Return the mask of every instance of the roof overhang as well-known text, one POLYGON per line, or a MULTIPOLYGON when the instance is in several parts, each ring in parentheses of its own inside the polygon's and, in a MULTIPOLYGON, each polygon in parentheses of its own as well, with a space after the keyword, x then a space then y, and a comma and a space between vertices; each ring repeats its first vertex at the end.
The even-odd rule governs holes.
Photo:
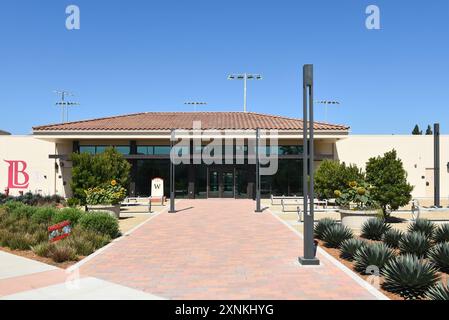
MULTIPOLYGON (((170 139, 171 134, 171 130, 135 131, 114 131, 110 130, 106 131, 68 131, 41 130, 33 132, 34 137, 49 141, 74 140, 99 139, 110 139, 119 140, 117 139, 132 140, 159 139, 170 139)), ((232 138, 236 139, 241 138, 254 138, 256 130, 192 130, 178 129, 175 132, 177 138, 196 138, 209 139, 232 138)), ((302 131, 290 130, 261 130, 261 137, 268 137, 282 139, 302 139, 303 135, 302 131)), ((315 138, 326 139, 338 139, 347 137, 350 132, 346 130, 314 130, 315 138)))

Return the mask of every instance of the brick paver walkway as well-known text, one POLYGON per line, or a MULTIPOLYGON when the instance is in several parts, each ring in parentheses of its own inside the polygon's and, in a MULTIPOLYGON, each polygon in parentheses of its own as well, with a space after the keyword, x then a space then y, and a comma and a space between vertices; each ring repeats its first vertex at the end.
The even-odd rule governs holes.
POLYGON ((302 267, 297 263, 301 242, 299 237, 268 212, 261 214, 254 214, 254 202, 249 200, 233 200, 216 199, 212 200, 185 200, 179 203, 177 209, 183 209, 175 214, 163 213, 151 220, 127 237, 116 243, 83 265, 80 271, 83 276, 92 276, 160 296, 173 299, 375 299, 375 296, 324 257, 320 256, 323 265, 316 267, 302 267))

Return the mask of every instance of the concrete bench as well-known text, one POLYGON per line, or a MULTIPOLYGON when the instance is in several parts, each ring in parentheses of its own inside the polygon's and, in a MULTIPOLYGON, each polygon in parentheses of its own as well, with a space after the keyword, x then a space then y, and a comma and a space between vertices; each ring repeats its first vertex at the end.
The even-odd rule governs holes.
POLYGON ((291 199, 289 200, 303 199, 303 197, 297 196, 277 196, 271 195, 270 197, 271 201, 271 205, 281 205, 282 200, 286 200, 291 199), (275 203, 276 200, 279 200, 279 203, 275 203))
MULTIPOLYGON (((303 207, 304 205, 304 198, 290 199, 292 198, 288 199, 281 199, 282 212, 291 212, 298 211, 297 207, 303 207), (291 211, 287 210, 287 207, 292 207, 290 206, 295 206, 296 208, 294 211, 290 210, 291 211)), ((314 199, 313 202, 315 209, 320 209, 317 207, 322 206, 323 210, 327 209, 328 204, 327 200, 324 200, 314 199)))
POLYGON ((160 202, 161 206, 165 204, 166 198, 165 196, 161 197, 131 197, 125 198, 123 202, 121 204, 122 206, 137 205, 149 205, 151 201, 151 203, 155 203, 160 202))

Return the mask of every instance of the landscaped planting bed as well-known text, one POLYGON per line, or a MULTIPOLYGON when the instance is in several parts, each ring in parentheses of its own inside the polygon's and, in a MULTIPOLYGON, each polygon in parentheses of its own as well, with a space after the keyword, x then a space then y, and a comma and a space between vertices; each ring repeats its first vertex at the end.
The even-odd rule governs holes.
POLYGON ((104 212, 88 213, 75 208, 56 208, 52 206, 31 206, 15 201, 9 201, 0 207, 0 249, 30 258, 62 267, 68 266, 84 257, 89 255, 107 244, 114 238, 118 237, 120 233, 117 219, 104 212), (69 237, 53 242, 49 241, 48 227, 68 220, 72 229, 69 237))
POLYGON ((315 235, 320 245, 330 254, 370 283, 373 279, 372 274, 380 274, 379 278, 380 290, 391 299, 397 300, 406 299, 415 299, 419 300, 428 299, 436 300, 441 299, 449 300, 449 225, 442 225, 438 226, 427 220, 418 220, 410 224, 407 232, 403 233, 393 229, 391 225, 380 219, 374 218, 364 224, 360 237, 354 235, 351 230, 329 219, 318 222, 315 226, 315 235))

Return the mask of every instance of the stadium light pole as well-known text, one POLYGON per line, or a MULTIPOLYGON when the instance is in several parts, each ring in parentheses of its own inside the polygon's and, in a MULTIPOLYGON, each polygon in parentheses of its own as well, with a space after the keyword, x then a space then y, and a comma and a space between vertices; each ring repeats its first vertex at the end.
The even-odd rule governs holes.
POLYGON ((244 112, 247 112, 247 80, 262 80, 262 76, 259 74, 251 74, 245 73, 243 74, 234 74, 228 75, 228 80, 243 80, 244 84, 244 112))
POLYGON ((314 124, 313 101, 313 64, 307 64, 303 66, 303 183, 304 205, 304 236, 303 241, 304 256, 298 258, 301 265, 319 265, 320 261, 316 257, 316 249, 314 241, 314 154, 314 124))
POLYGON ((68 96, 74 96, 74 94, 70 92, 63 90, 56 90, 53 92, 61 96, 61 100, 59 102, 55 103, 56 106, 60 106, 62 109, 62 123, 66 122, 65 117, 68 123, 68 113, 69 107, 79 105, 79 104, 80 103, 67 101, 64 99, 68 96))
POLYGON ((339 101, 331 100, 322 100, 318 101, 315 101, 316 104, 321 104, 325 105, 325 122, 327 122, 328 105, 340 105, 340 103, 339 101))

